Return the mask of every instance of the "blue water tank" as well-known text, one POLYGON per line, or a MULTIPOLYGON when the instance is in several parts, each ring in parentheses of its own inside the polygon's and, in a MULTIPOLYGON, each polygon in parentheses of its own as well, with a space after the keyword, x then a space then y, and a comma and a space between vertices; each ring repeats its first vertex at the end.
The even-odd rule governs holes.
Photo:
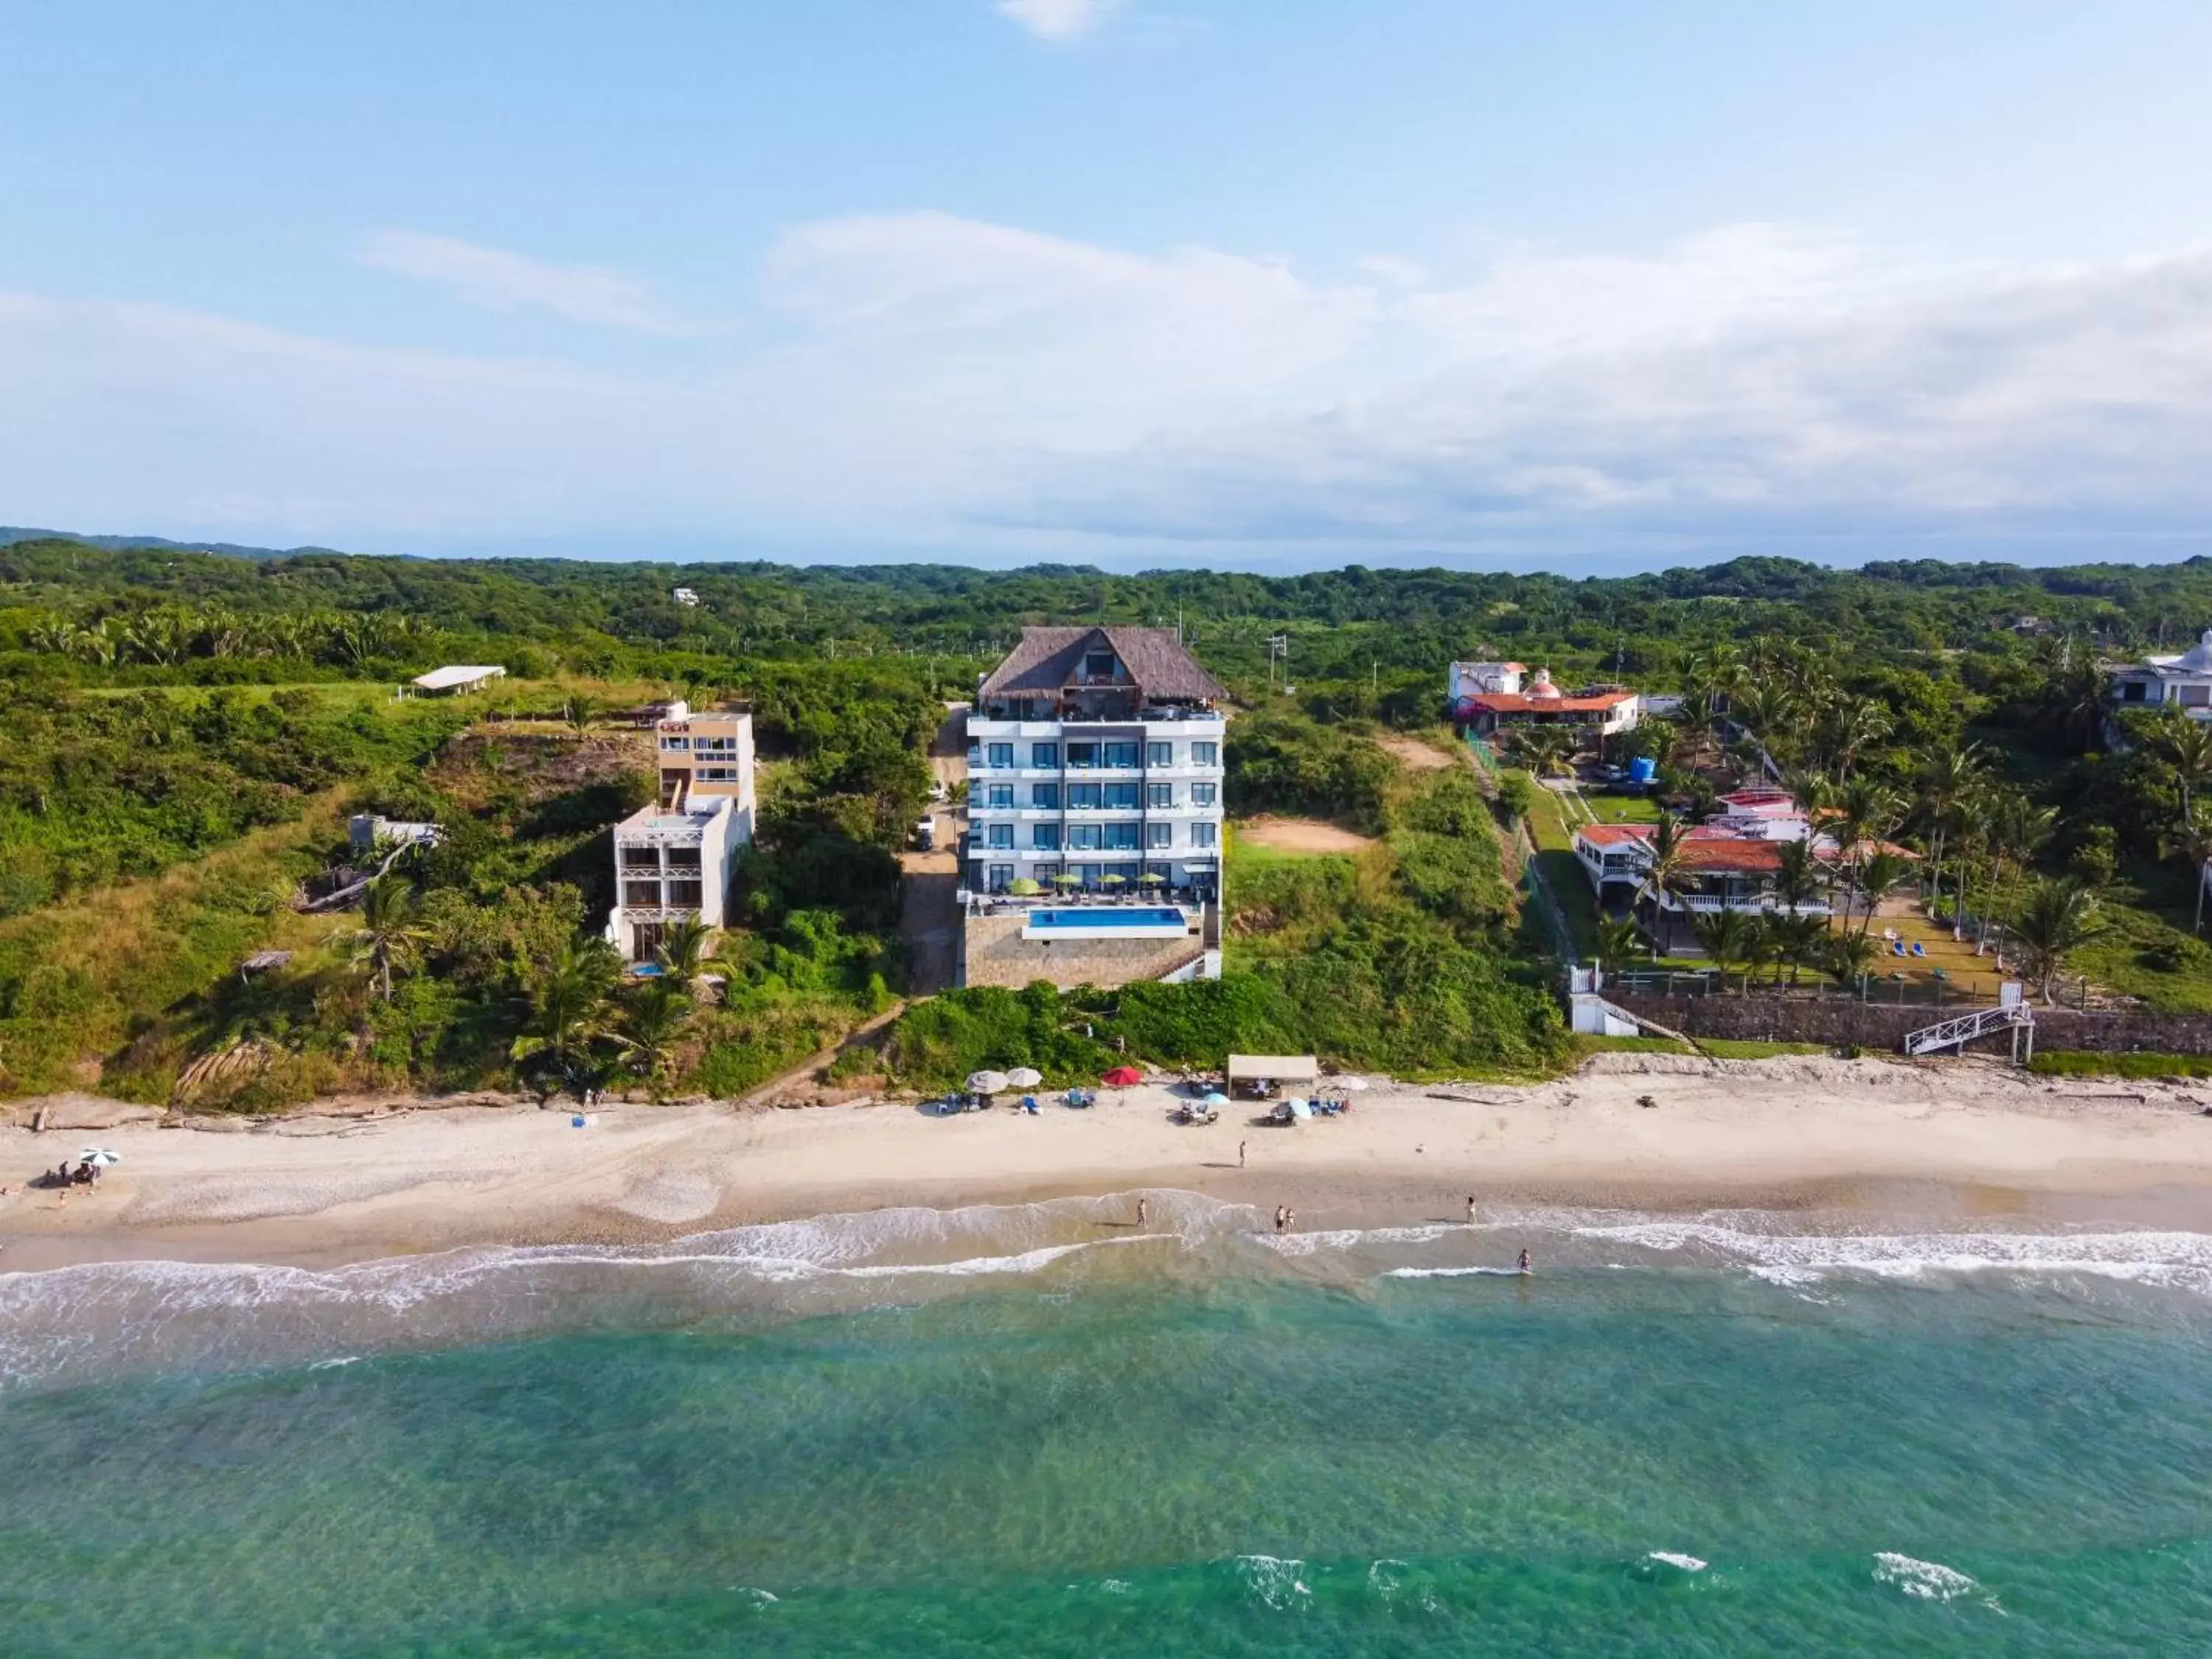
POLYGON ((1645 756, 1632 758, 1629 768, 1629 780, 1632 784, 1649 786, 1656 780, 1656 761, 1645 756))

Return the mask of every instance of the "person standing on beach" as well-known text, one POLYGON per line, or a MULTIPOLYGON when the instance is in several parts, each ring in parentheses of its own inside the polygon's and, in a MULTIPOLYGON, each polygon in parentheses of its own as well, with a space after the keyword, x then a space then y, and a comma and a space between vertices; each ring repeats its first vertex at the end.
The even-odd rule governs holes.
POLYGON ((1148 1215, 1148 1201, 1145 1197, 1139 1196, 1137 1202, 1137 1225, 1141 1228, 1146 1224, 1148 1215))
POLYGON ((1247 1142, 1240 1139, 1238 1150, 1238 1166, 1241 1170, 1246 1166, 1246 1158, 1247 1142))
POLYGON ((1517 1263, 1517 1272, 1524 1276, 1533 1273, 1531 1255, 1528 1249, 1524 1248, 1519 1253, 1517 1263))
POLYGON ((1468 1195, 1466 1200, 1468 1225, 1475 1225, 1477 1219, 1477 1207, 1476 1200, 1474 1195, 1468 1195))
POLYGON ((1294 1210, 1285 1206, 1284 1213, 1284 1224, 1285 1231, 1295 1231, 1296 1215, 1294 1210))
POLYGON ((1279 1204, 1274 1213, 1274 1230, 1279 1235, 1285 1230, 1286 1206, 1279 1204))

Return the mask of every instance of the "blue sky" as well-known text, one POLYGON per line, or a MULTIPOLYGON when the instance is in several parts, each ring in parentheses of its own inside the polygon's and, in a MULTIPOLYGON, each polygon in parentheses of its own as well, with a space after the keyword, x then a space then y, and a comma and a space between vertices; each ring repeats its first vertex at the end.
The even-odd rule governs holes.
POLYGON ((766 5, 21 5, 0 7, 0 522, 390 550, 1322 566, 1351 560, 1611 570, 1766 550, 1803 556, 2179 557, 2212 550, 2212 9, 2201 3, 1492 4, 1475 0, 921 0, 766 5))

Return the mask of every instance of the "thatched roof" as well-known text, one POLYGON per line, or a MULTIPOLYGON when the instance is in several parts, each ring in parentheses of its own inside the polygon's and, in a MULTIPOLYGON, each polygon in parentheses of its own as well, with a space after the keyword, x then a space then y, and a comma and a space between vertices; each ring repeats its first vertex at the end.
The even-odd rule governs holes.
POLYGON ((1123 627, 1030 627, 1024 629, 1020 641, 982 683, 978 698, 1056 694, 1077 682, 1085 653, 1110 648, 1126 667, 1133 684, 1152 697, 1211 702, 1226 696, 1224 689, 1190 655, 1170 629, 1123 627))

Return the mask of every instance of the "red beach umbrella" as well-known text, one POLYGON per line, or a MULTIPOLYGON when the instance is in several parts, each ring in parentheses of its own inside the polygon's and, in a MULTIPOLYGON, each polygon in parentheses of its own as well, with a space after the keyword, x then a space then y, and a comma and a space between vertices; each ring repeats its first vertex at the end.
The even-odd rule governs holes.
POLYGON ((1108 1086, 1126 1087, 1140 1084, 1143 1080, 1143 1073, 1133 1066, 1122 1066, 1111 1069, 1103 1074, 1103 1082, 1108 1086))

